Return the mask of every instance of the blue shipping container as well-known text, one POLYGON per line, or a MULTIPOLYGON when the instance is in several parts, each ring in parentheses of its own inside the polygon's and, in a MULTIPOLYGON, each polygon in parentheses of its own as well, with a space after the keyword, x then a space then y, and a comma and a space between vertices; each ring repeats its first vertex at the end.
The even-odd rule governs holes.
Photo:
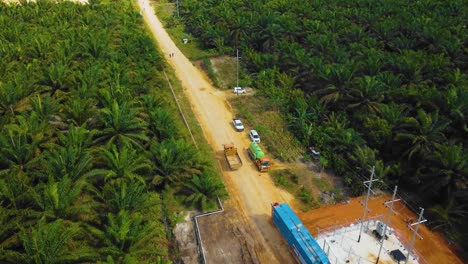
POLYGON ((276 204, 272 205, 272 215, 273 221, 296 255, 301 263, 306 264, 329 264, 330 262, 326 254, 318 244, 293 211, 288 204, 285 203, 281 204, 276 204))

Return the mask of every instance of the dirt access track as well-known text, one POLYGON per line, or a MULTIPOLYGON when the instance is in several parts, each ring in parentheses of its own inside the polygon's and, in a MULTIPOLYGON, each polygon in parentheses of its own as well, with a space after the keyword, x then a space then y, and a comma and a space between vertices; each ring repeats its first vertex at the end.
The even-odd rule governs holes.
MULTIPOLYGON (((225 213, 198 219, 207 263, 294 263, 290 249, 271 221, 271 202, 287 202, 294 208, 294 197, 287 192, 276 187, 267 173, 260 174, 252 162, 250 162, 245 150, 250 142, 246 132, 236 132, 230 123, 233 116, 226 98, 228 94, 214 88, 204 76, 180 51, 169 36, 156 16, 148 0, 138 0, 138 4, 144 18, 169 64, 174 70, 183 87, 185 93, 209 143, 215 152, 222 169, 223 178, 230 195, 230 200, 225 203, 225 213), (236 171, 229 170, 222 154, 223 144, 232 142, 239 148, 241 157, 244 161, 243 167, 236 171), (175 55, 169 57, 170 52, 175 55)), ((362 215, 362 208, 357 197, 347 204, 324 207, 305 213, 297 213, 309 230, 314 234, 318 227, 323 228, 355 222, 362 215)), ((430 263, 464 263, 454 255, 440 235, 432 232, 424 226, 419 230, 424 239, 416 242, 415 249, 430 263)), ((409 218, 416 219, 416 215, 400 204, 400 219, 392 216, 391 224, 407 245, 411 235, 406 223, 409 218)), ((384 200, 391 200, 385 196, 383 198, 373 199, 370 203, 370 208, 374 208, 371 215, 385 214, 387 209, 383 205, 384 200)))
MULTIPOLYGON (((224 252, 210 251, 209 243, 204 247, 208 263, 291 263, 293 258, 287 245, 271 221, 271 209, 270 204, 274 202, 290 202, 294 199, 291 194, 275 187, 268 174, 260 174, 243 149, 247 147, 250 142, 246 132, 236 132, 230 123, 233 116, 226 100, 226 93, 215 89, 180 51, 169 36, 155 15, 153 9, 146 0, 138 0, 140 9, 160 48, 167 58, 169 64, 174 70, 177 77, 181 82, 185 93, 209 143, 212 147, 221 163, 223 178, 231 199, 227 204, 226 213, 229 217, 229 226, 220 226, 215 223, 204 223, 205 219, 200 219, 201 235, 210 233, 210 238, 216 237, 215 232, 219 233, 219 237, 212 243, 233 243, 238 245, 226 245, 228 250, 224 252), (222 156, 223 144, 232 142, 237 146, 244 164, 238 171, 229 171, 222 156), (233 251, 238 251, 245 256, 234 256, 233 251), (233 242, 229 241, 228 237, 232 237, 233 242), (171 52, 174 56, 168 57, 171 52), (248 253, 248 258, 244 255, 248 253)), ((219 217, 215 215, 209 218, 219 217)))

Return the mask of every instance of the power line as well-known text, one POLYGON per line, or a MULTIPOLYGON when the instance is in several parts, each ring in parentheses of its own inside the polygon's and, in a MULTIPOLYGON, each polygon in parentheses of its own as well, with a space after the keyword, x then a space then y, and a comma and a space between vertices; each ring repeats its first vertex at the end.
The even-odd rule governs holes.
POLYGON ((375 171, 375 166, 372 167, 372 168, 370 180, 369 181, 365 181, 364 184, 368 183, 368 189, 367 193, 366 198, 364 209, 363 216, 361 220, 360 230, 359 233, 359 237, 357 242, 359 243, 360 241, 362 230, 363 225, 366 217, 369 197, 371 190, 372 184, 374 181, 378 181, 378 179, 373 179, 375 171))
POLYGON ((419 220, 415 223, 411 224, 411 226, 416 225, 416 227, 413 234, 408 252, 407 259, 406 257, 405 264, 406 264, 411 256, 411 251, 413 247, 414 243, 414 242, 416 235, 420 235, 417 233, 420 224, 425 222, 428 220, 423 219, 424 208, 420 208, 420 213, 418 219, 419 220))
POLYGON ((380 241, 379 240, 380 244, 379 252, 377 256, 376 264, 378 264, 382 248, 383 248, 383 246, 386 234, 388 223, 389 225, 390 215, 393 210, 393 206, 394 202, 399 200, 400 199, 395 200, 395 198, 397 191, 398 186, 395 186, 393 194, 392 199, 390 202, 386 202, 385 205, 387 205, 387 203, 390 203, 390 206, 387 214, 386 221, 384 225, 383 233, 383 237, 380 241))
MULTIPOLYGON (((398 195, 397 195, 404 203, 413 213, 417 214, 419 206, 409 200, 413 199, 409 195, 404 192, 400 190, 398 195)), ((345 163, 344 165, 347 169, 361 180, 364 182, 368 180, 367 179, 352 168, 347 164, 345 163)), ((383 181, 378 182, 381 184, 383 190, 390 193, 392 191, 392 187, 383 181)))

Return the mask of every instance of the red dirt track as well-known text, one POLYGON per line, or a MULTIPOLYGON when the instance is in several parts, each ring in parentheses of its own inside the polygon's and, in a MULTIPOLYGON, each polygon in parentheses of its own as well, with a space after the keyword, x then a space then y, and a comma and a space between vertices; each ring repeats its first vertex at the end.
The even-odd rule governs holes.
MULTIPOLYGON (((365 197, 358 198, 352 198, 348 204, 341 204, 326 206, 307 212, 297 212, 300 219, 307 228, 313 235, 317 235, 317 228, 324 229, 329 229, 335 226, 345 226, 355 222, 362 217, 365 197)), ((418 232, 423 238, 423 240, 416 238, 414 247, 418 253, 419 263, 449 264, 464 264, 463 260, 452 251, 446 241, 439 233, 433 232, 424 225, 420 225, 418 232)), ((400 201, 394 203, 394 210, 398 215, 391 214, 390 219, 390 225, 402 243, 407 247, 409 246, 413 232, 408 226, 409 221, 417 221, 418 216, 412 212, 400 201)), ((391 199, 390 194, 369 199, 369 209, 366 219, 383 214, 384 220, 389 209, 383 204, 391 199)))

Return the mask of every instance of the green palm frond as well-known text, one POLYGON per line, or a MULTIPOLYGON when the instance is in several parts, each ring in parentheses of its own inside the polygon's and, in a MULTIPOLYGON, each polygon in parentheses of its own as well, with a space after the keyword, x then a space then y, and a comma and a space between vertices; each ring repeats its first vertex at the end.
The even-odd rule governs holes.
POLYGON ((216 205, 218 197, 223 197, 226 195, 223 183, 218 179, 206 173, 199 175, 194 175, 190 181, 183 185, 189 190, 191 194, 185 198, 185 201, 194 206, 196 206, 202 210, 213 209, 216 205))
POLYGON ((150 146, 151 159, 155 166, 156 175, 158 175, 163 178, 162 180, 164 184, 177 183, 189 178, 194 174, 200 174, 207 166, 207 162, 203 160, 194 146, 181 139, 168 139, 170 140, 165 140, 158 144, 154 143, 150 146))
POLYGON ((47 224, 44 217, 37 223, 37 225, 28 229, 22 228, 20 236, 24 249, 24 253, 22 256, 23 263, 59 263, 66 259, 74 258, 68 249, 67 245, 80 230, 76 225, 68 225, 62 220, 57 220, 47 224))
POLYGON ((102 154, 105 164, 106 169, 97 170, 99 174, 103 174, 106 180, 117 179, 122 179, 126 178, 139 180, 143 183, 146 182, 142 174, 149 171, 152 169, 152 165, 148 159, 138 151, 131 146, 133 145, 124 145, 120 150, 114 145, 108 150, 106 148, 102 154))

